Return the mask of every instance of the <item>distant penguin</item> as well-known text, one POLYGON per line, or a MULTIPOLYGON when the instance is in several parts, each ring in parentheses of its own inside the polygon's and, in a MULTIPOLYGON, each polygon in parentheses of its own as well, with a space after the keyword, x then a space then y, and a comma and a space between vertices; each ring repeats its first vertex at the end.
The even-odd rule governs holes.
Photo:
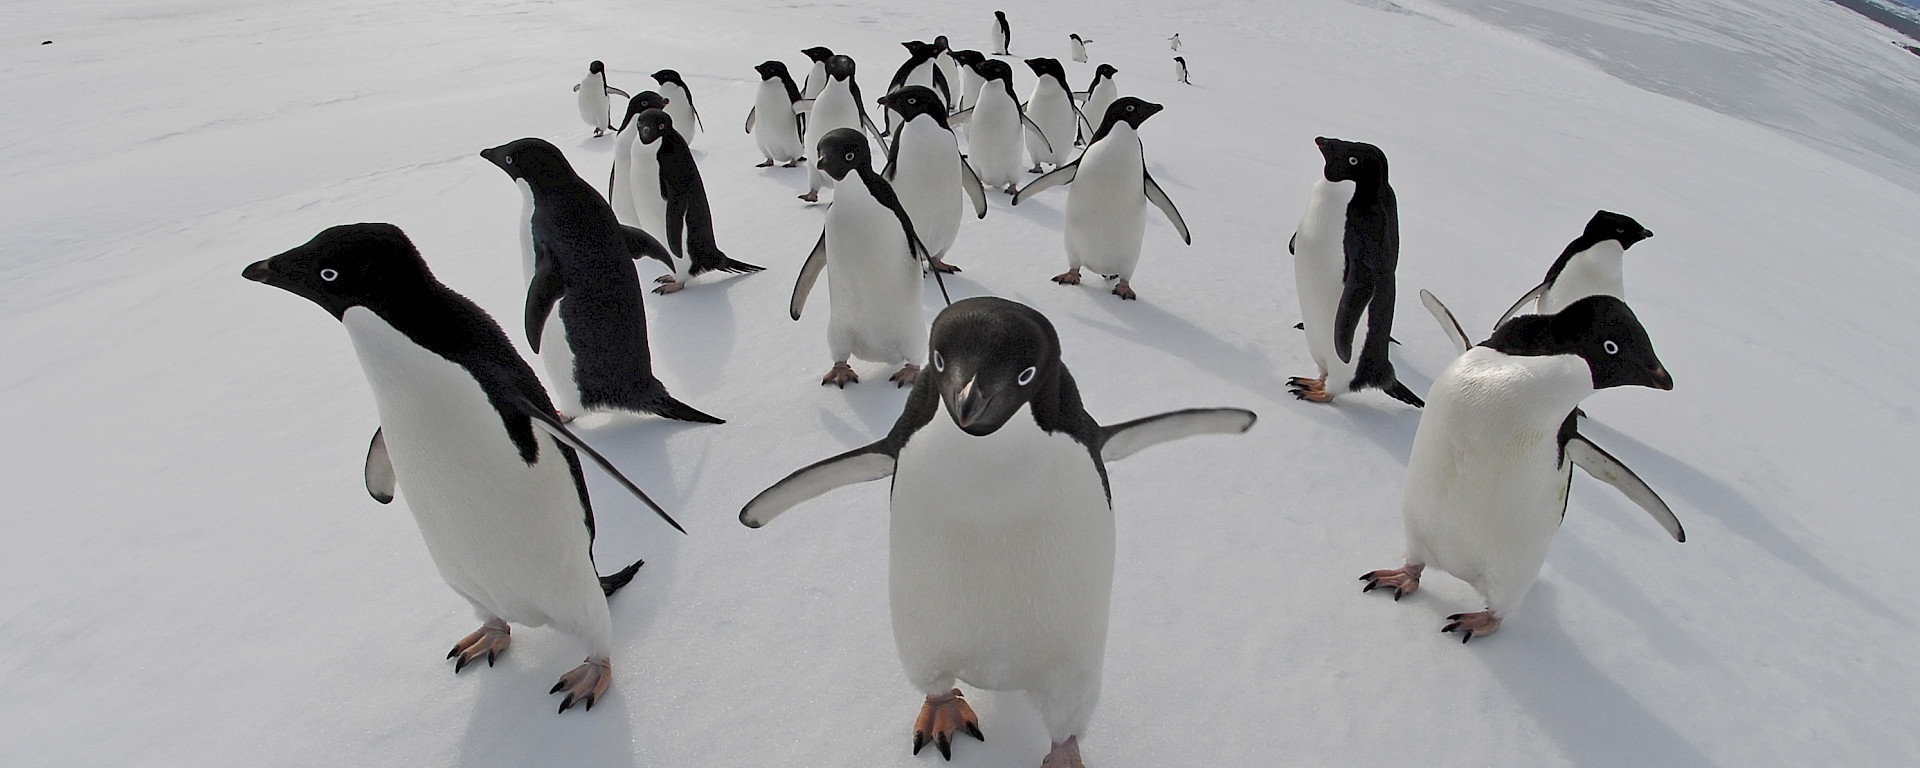
POLYGON ((827 84, 826 62, 835 55, 829 48, 818 46, 801 50, 811 60, 811 67, 804 83, 802 94, 804 98, 809 100, 817 98, 827 84))
POLYGON ((1005 12, 996 10, 994 14, 995 18, 989 36, 993 46, 993 55, 1010 55, 1010 27, 1005 12))
POLYGON ((584 453, 676 529, 681 527, 616 469, 557 421, 545 390, 498 325, 475 304, 436 280, 409 239, 389 223, 329 227, 301 246, 246 267, 242 276, 311 300, 342 322, 372 389, 380 420, 365 463, 367 491, 382 504, 404 495, 437 570, 452 589, 471 604, 483 625, 448 652, 456 673, 483 657, 489 666, 510 645, 510 622, 535 627, 550 624, 587 645, 586 661, 560 679, 549 693, 565 691, 561 713, 578 703, 589 711, 611 683, 612 630, 606 599, 632 579, 640 561, 610 576, 598 576, 593 560, 594 516, 578 453, 584 453))
POLYGON ((910 683, 926 696, 912 733, 914 754, 931 742, 949 760, 957 733, 985 740, 977 719, 955 681, 987 690, 1023 691, 1041 717, 1053 747, 1042 766, 1081 766, 1078 743, 1098 705, 1115 564, 1115 523, 1107 465, 1153 445, 1189 436, 1243 433, 1256 421, 1251 411, 1227 408, 1181 410, 1103 427, 1085 410, 1076 382, 1061 359, 1060 340, 1050 321, 1031 307, 990 296, 957 301, 933 323, 931 371, 919 380, 887 437, 796 471, 755 497, 739 514, 743 524, 757 529, 789 509, 843 485, 890 478, 889 578, 892 625, 899 659, 910 683))
POLYGON ((662 69, 651 75, 659 85, 659 91, 666 100, 665 112, 674 119, 674 124, 690 146, 693 142, 695 133, 705 131, 694 104, 690 91, 677 71, 670 69, 662 69))
POLYGON ((1174 33, 1169 39, 1171 50, 1177 52, 1181 51, 1182 44, 1180 38, 1179 33, 1174 33))
POLYGON ((1174 72, 1177 81, 1184 84, 1190 84, 1187 64, 1184 57, 1176 56, 1174 59, 1174 72))
POLYGON ((1403 504, 1407 549, 1404 567, 1364 574, 1365 590, 1392 589, 1396 600, 1418 589, 1422 570, 1431 564, 1469 583, 1486 600, 1484 611, 1451 615, 1442 632, 1460 632, 1463 642, 1493 633, 1517 606, 1538 575, 1552 536, 1565 516, 1572 466, 1576 463, 1620 489, 1650 513, 1676 541, 1685 541, 1684 530, 1663 502, 1625 466, 1577 433, 1574 408, 1595 390, 1628 385, 1670 390, 1673 381, 1656 356, 1645 329, 1625 303, 1611 296, 1592 296, 1579 300, 1557 314, 1520 316, 1502 325, 1490 339, 1457 358, 1436 376, 1408 458, 1403 504))
MULTIPOLYGON (((1119 71, 1109 64, 1103 63, 1097 67, 1093 78, 1085 92, 1075 92, 1075 98, 1083 102, 1080 111, 1087 121, 1102 120, 1113 102, 1119 97, 1118 87, 1112 77, 1119 71)), ((1089 137, 1098 126, 1090 126, 1084 121, 1081 126, 1083 132, 1082 141, 1089 137)))
POLYGON ((965 121, 968 140, 968 159, 984 185, 1002 189, 1010 195, 1015 194, 1022 179, 1024 137, 1030 132, 1044 136, 1026 116, 1019 101, 1013 92, 1011 67, 1004 61, 985 60, 976 67, 984 81, 979 93, 979 101, 972 110, 954 115, 954 121, 965 121))
POLYGON ((1034 165, 1028 172, 1039 173, 1044 171, 1042 163, 1058 168, 1067 163, 1071 155, 1075 138, 1085 120, 1075 106, 1071 88, 1066 82, 1063 68, 1058 60, 1049 58, 1034 58, 1025 61, 1037 76, 1033 90, 1025 107, 1025 114, 1031 123, 1031 131, 1026 137, 1026 147, 1034 165))
POLYGON ((1163 106, 1133 97, 1115 100, 1080 158, 1026 186, 1012 201, 1016 205, 1057 184, 1070 183, 1064 231, 1070 270, 1052 279, 1059 284, 1079 285, 1082 265, 1117 281, 1111 292, 1125 300, 1138 298, 1128 283, 1140 256, 1145 224, 1145 204, 1151 200, 1176 228, 1185 243, 1191 245, 1190 233, 1174 205, 1145 168, 1143 149, 1137 133, 1140 123, 1160 111, 1163 106))
POLYGON ((1088 61, 1086 49, 1086 44, 1093 41, 1089 39, 1084 39, 1076 34, 1070 34, 1070 55, 1072 60, 1076 62, 1084 63, 1088 61))
POLYGON ((977 66, 985 60, 984 54, 974 50, 962 50, 953 52, 951 57, 961 70, 961 79, 955 105, 951 105, 956 113, 973 107, 976 103, 984 80, 977 70, 977 66))
MULTIPOLYGON (((886 93, 891 93, 909 85, 923 86, 933 89, 943 104, 951 100, 953 87, 939 66, 940 50, 937 44, 918 41, 906 41, 901 44, 909 51, 909 57, 896 71, 889 83, 886 93)), ((895 115, 889 111, 884 117, 884 125, 890 137, 896 125, 895 115)))
POLYGON ((792 80, 783 62, 770 60, 754 67, 762 79, 756 95, 755 105, 747 116, 745 129, 755 140, 765 159, 758 167, 770 167, 778 163, 790 169, 806 156, 803 146, 804 119, 801 93, 792 80))
POLYGON ((1419 407, 1423 401, 1397 381, 1388 353, 1396 294, 1395 273, 1399 252, 1399 228, 1396 198, 1388 182, 1388 165, 1385 155, 1374 145, 1321 137, 1314 140, 1324 158, 1323 174, 1315 183, 1298 229, 1288 245, 1295 258, 1296 286, 1310 353, 1319 371, 1319 378, 1292 377, 1288 386, 1299 399, 1325 403, 1346 392, 1374 386, 1403 402, 1419 407))
POLYGON ((558 148, 539 138, 526 138, 482 151, 481 155, 519 183, 532 208, 523 245, 533 266, 524 318, 530 347, 543 357, 560 410, 568 419, 587 411, 611 409, 654 414, 675 420, 724 423, 673 398, 653 373, 640 286, 629 260, 647 254, 670 264, 670 255, 645 231, 619 225, 608 203, 576 173, 558 148), (560 345, 544 332, 555 314, 561 322, 560 345))
POLYGON ((629 97, 628 93, 607 85, 603 61, 591 61, 588 75, 574 87, 582 120, 594 128, 594 137, 600 137, 613 127, 609 122, 610 94, 617 94, 624 99, 629 97))
POLYGON ((961 67, 954 57, 948 38, 944 34, 935 37, 934 44, 938 52, 935 61, 948 88, 948 93, 942 98, 951 111, 959 109, 959 103, 963 101, 961 67))
POLYGON ((841 387, 859 381, 849 362, 852 356, 883 363, 902 362, 903 366, 890 378, 902 387, 912 384, 926 358, 926 320, 922 309, 921 260, 929 256, 891 185, 871 168, 870 150, 865 137, 856 128, 838 128, 819 141, 815 168, 835 179, 835 196, 827 212, 822 234, 803 265, 790 301, 790 316, 797 321, 812 287, 823 270, 828 274, 830 305, 828 328, 829 351, 835 362, 821 384, 841 387))
POLYGON ((922 86, 909 86, 880 98, 880 103, 899 116, 901 125, 896 131, 883 177, 889 182, 914 223, 914 227, 931 256, 929 267, 948 272, 960 271, 942 260, 956 239, 963 206, 970 200, 976 218, 984 218, 988 209, 981 182, 959 152, 957 140, 948 124, 946 107, 933 90, 922 86))
MULTIPOLYGON (((853 58, 837 54, 827 61, 827 86, 813 102, 806 118, 806 146, 818 149, 821 139, 838 128, 852 128, 857 132, 864 128, 877 137, 885 133, 868 117, 855 76, 856 66, 853 58)), ((828 177, 821 168, 815 167, 809 170, 809 191, 798 198, 810 203, 818 202, 818 191, 829 183, 828 177)))
POLYGON ((642 217, 636 207, 630 182, 632 145, 635 138, 634 118, 646 110, 664 108, 666 102, 661 95, 653 91, 644 91, 631 97, 618 129, 609 179, 607 198, 620 224, 628 226, 641 227, 642 217))
POLYGON ((1623 262, 1624 252, 1638 242, 1651 237, 1653 233, 1631 217, 1602 210, 1591 218, 1580 237, 1569 243, 1550 267, 1543 282, 1522 296, 1496 323, 1496 327, 1520 312, 1529 301, 1536 301, 1536 311, 1541 314, 1554 314, 1580 298, 1592 295, 1607 295, 1624 299, 1623 262))
MULTIPOLYGON (((667 112, 660 110, 649 110, 634 118, 637 134, 633 147, 632 176, 637 200, 657 192, 664 202, 664 218, 655 239, 663 239, 673 255, 672 273, 656 280, 661 284, 654 292, 663 295, 684 289, 691 277, 712 271, 747 273, 762 271, 762 267, 730 259, 718 247, 707 194, 693 155, 667 112), (639 188, 650 184, 652 188, 643 191, 639 188)), ((644 222, 642 228, 648 229, 654 222, 644 222)))

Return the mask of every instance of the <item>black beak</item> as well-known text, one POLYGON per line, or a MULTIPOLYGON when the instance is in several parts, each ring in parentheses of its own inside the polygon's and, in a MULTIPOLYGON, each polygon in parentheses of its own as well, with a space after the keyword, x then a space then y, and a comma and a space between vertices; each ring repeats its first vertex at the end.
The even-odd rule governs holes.
POLYGON ((1662 365, 1657 364, 1649 373, 1653 387, 1662 390, 1672 390, 1673 386, 1673 381, 1671 376, 1662 365))
POLYGON ((243 270, 242 277, 257 282, 268 283, 273 274, 267 260, 262 260, 251 264, 243 270))
POLYGON ((984 415, 993 399, 993 395, 985 395, 977 386, 977 378, 970 377, 957 392, 945 393, 949 412, 957 425, 963 430, 971 432, 970 428, 984 415))

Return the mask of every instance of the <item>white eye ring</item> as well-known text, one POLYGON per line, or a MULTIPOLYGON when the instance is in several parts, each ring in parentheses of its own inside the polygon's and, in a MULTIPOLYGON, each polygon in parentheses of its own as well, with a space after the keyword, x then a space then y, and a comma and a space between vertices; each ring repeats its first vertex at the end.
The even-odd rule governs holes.
POLYGON ((1030 366, 1021 372, 1017 380, 1018 385, 1024 386, 1030 383, 1034 379, 1037 374, 1037 367, 1030 366))
POLYGON ((1348 160, 1349 164, 1357 166, 1359 163, 1359 159, 1356 157, 1349 157, 1348 160))
POLYGON ((944 371, 945 367, 944 359, 940 352, 934 351, 932 357, 932 362, 933 366, 936 371, 944 371))
POLYGON ((319 274, 323 281, 331 282, 336 280, 340 276, 336 270, 329 268, 321 270, 319 274))
POLYGON ((504 162, 509 165, 514 164, 514 158, 510 155, 504 158, 504 162))
POLYGON ((850 162, 855 161, 856 157, 856 153, 852 152, 844 154, 844 159, 850 162))
POLYGON ((1619 348, 1618 346, 1613 340, 1607 340, 1603 342, 1603 348, 1608 355, 1618 354, 1619 348))

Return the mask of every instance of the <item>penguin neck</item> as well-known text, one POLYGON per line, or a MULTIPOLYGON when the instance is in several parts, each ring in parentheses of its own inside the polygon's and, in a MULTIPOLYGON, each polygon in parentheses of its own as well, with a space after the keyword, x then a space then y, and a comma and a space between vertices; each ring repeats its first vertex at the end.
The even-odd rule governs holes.
POLYGON ((1456 380, 1448 395, 1461 401, 1453 406, 1470 408, 1485 414, 1484 418, 1523 427, 1527 430, 1554 433, 1572 410, 1593 392, 1591 367, 1578 355, 1510 355, 1481 345, 1458 358, 1455 366, 1456 380))

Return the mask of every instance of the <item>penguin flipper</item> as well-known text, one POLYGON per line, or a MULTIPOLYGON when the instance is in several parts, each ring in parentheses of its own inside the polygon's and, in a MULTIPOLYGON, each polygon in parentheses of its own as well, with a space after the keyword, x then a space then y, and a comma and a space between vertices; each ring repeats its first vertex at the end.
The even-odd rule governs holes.
POLYGON ((1171 200, 1150 175, 1143 170, 1145 195, 1151 202, 1163 212, 1181 235, 1185 244, 1191 245, 1191 239, 1189 231, 1183 219, 1171 200))
POLYGON ((794 112, 799 115, 808 115, 816 99, 800 99, 792 102, 792 107, 794 112))
POLYGON ((664 264, 669 270, 673 269, 671 252, 654 237, 640 228, 619 224, 631 257, 636 260, 645 257, 653 258, 664 264))
POLYGON ((790 317, 798 321, 809 293, 825 266, 826 248, 826 234, 824 229, 819 239, 803 265, 797 280, 790 302, 790 317))
POLYGON ((881 443, 874 443, 821 461, 796 471, 763 491, 744 506, 738 518, 749 528, 760 528, 789 509, 839 487, 886 478, 894 474, 897 458, 881 449, 881 443))
POLYGON ((1039 126, 1026 115, 1024 108, 1021 111, 1021 120, 1023 124, 1029 131, 1028 136, 1031 137, 1037 136, 1042 145, 1050 155, 1053 151, 1050 141, 1039 126))
POLYGON ((1572 462, 1591 476, 1611 485, 1650 514, 1676 542, 1686 542, 1686 536, 1681 524, 1670 508, 1644 481, 1618 460, 1583 436, 1575 434, 1566 443, 1565 450, 1572 462))
POLYGON ((745 122, 745 132, 751 134, 754 125, 757 108, 757 104, 756 107, 751 108, 745 122))
POLYGON ((1462 328, 1450 311, 1438 298, 1424 288, 1419 293, 1423 304, 1441 326, 1443 331, 1454 344, 1458 353, 1464 353, 1470 349, 1472 345, 1462 328))
POLYGON ((1333 336, 1335 351, 1343 363, 1352 361, 1353 343, 1361 318, 1374 298, 1375 288, 1370 274, 1350 256, 1343 279, 1343 289, 1334 319, 1333 336))
POLYGON ((383 429, 377 429, 370 442, 364 466, 364 479, 366 488, 372 498, 382 504, 389 504, 395 496, 397 478, 384 440, 383 429))
POLYGON ((726 421, 700 411, 674 398, 665 391, 664 386, 658 386, 658 394, 642 406, 642 410, 673 420, 699 423, 722 424, 726 421))
POLYGON ((948 120, 949 126, 969 122, 974 111, 974 107, 967 107, 949 115, 948 120))
POLYGON ((644 560, 636 560, 635 562, 614 574, 598 577, 604 596, 609 597, 630 582, 639 568, 644 564, 644 560))
POLYGON ((524 318, 530 349, 537 354, 540 350, 541 338, 546 320, 564 294, 564 283, 555 258, 536 244, 536 268, 529 285, 524 318))
POLYGON ((536 405, 523 394, 514 393, 508 405, 531 420, 533 424, 550 434, 555 440, 586 456, 676 530, 686 533, 684 529, 641 489, 627 478, 602 455, 576 436, 560 422, 555 414, 536 405))
POLYGON ((1496 330, 1508 320, 1520 312, 1523 306, 1530 302, 1539 300, 1544 294, 1550 285, 1550 281, 1543 281, 1524 295, 1509 308, 1498 320, 1495 325, 1496 330))
POLYGON ((1071 183, 1077 175, 1078 160, 1077 160, 1041 176, 1020 189, 1013 199, 1013 205, 1017 205, 1042 191, 1062 184, 1071 183))
POLYGON ((964 157, 960 159, 962 175, 961 181, 963 189, 971 200, 977 219, 983 219, 987 213, 987 202, 982 182, 978 178, 977 174, 964 157))
POLYGON ((1191 436, 1210 434, 1240 434, 1251 428, 1258 417, 1253 411, 1236 408, 1200 408, 1168 412, 1101 428, 1099 453, 1103 462, 1117 461, 1154 445, 1191 436))
POLYGON ((612 95, 617 95, 624 99, 629 99, 632 97, 626 91, 610 86, 605 86, 605 93, 612 95))

